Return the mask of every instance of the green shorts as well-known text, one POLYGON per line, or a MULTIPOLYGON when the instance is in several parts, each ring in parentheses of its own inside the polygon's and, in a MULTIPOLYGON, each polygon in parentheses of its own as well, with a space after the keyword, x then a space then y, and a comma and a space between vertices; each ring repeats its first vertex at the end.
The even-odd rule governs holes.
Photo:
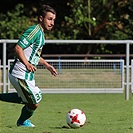
POLYGON ((20 79, 15 77, 10 74, 9 75, 9 79, 11 83, 18 93, 19 95, 22 99, 24 103, 36 104, 40 102, 42 98, 42 94, 40 89, 36 86, 35 85, 35 80, 30 81, 28 80, 20 79))

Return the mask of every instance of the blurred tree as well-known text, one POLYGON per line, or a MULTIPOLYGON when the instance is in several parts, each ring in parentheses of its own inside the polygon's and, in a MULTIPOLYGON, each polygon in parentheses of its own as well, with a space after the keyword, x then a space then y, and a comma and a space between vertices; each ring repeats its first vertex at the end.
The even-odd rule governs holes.
POLYGON ((18 39, 20 36, 24 31, 25 30, 37 20, 33 18, 29 18, 24 15, 24 6, 22 4, 18 4, 15 8, 15 10, 7 11, 7 14, 2 14, 1 12, 0 17, 0 38, 7 39, 18 39))
MULTIPOLYGON (((15 8, 14 10, 8 11, 7 10, 7 14, 4 14, 0 13, 0 38, 5 39, 18 39, 25 30, 31 25, 37 21, 37 19, 32 17, 30 18, 24 15, 24 5, 22 4, 18 4, 15 8)), ((11 51, 11 48, 12 50, 15 44, 11 44, 13 45, 7 45, 7 52, 8 58, 13 58, 14 55, 13 54, 11 51)))
MULTIPOLYGON (((0 11, 1 9, 0 16, 0 38, 5 38, 10 39, 19 38, 19 37, 25 29, 34 23, 36 23, 36 19, 37 7, 42 3, 48 4, 54 7, 57 12, 57 18, 55 22, 54 30, 46 34, 46 38, 49 39, 95 39, 119 40, 132 39, 133 33, 133 4, 132 0, 128 1, 129 0, 87 0, 89 1, 83 0, 69 0, 65 1, 55 0, 57 1, 49 0, 36 0, 32 1, 30 0, 26 1, 18 0, 19 1, 11 0, 10 1, 4 0, 6 1, 0 1, 0 11), (1 5, 2 2, 5 3, 6 7, 1 5), (23 4, 17 4, 21 2, 23 4), (14 8, 15 4, 17 6, 14 8), (7 5, 12 5, 10 6, 7 5)), ((113 44, 115 45, 105 45, 107 44, 99 45, 85 45, 81 44, 79 45, 72 45, 65 49, 63 53, 89 53, 124 53, 126 49, 119 49, 119 51, 115 50, 120 46, 113 44)), ((58 53, 63 52, 55 49, 50 49, 52 53, 56 52, 54 50, 58 53)))
MULTIPOLYGON (((105 16, 103 19, 105 21, 99 21, 101 20, 101 16, 99 19, 99 17, 97 18, 98 20, 97 26, 94 29, 94 30, 93 34, 95 38, 111 40, 128 40, 132 39, 133 31, 132 29, 133 25, 133 16, 132 18, 133 11, 131 11, 129 7, 132 5, 130 1, 126 0, 121 1, 117 0, 111 0, 111 1, 105 4, 105 6, 107 9, 105 13, 104 12, 105 16)), ((125 47, 123 44, 123 48, 119 49, 119 45, 117 45, 115 44, 110 46, 108 45, 103 44, 102 46, 101 44, 97 50, 97 53, 122 53, 120 54, 125 53, 125 47)))
MULTIPOLYGON (((90 39, 117 40, 121 40, 132 39, 132 36, 133 32, 131 27, 133 27, 133 19, 132 14, 133 14, 131 6, 131 2, 127 0, 119 1, 121 0, 109 0, 111 1, 105 0, 99 0, 101 1, 94 0, 90 1, 88 0, 88 4, 86 0, 74 0, 67 3, 71 8, 69 16, 65 16, 65 20, 66 20, 63 26, 65 28, 65 32, 60 31, 60 34, 56 34, 61 36, 60 37, 60 38, 67 39, 90 39), (90 4, 91 6, 87 5, 90 4)), ((75 53, 124 53, 126 49, 119 49, 119 51, 115 50, 120 46, 113 44, 115 45, 104 45, 106 44, 101 45, 97 44, 98 45, 87 45, 79 44, 81 45, 76 45, 75 53)))

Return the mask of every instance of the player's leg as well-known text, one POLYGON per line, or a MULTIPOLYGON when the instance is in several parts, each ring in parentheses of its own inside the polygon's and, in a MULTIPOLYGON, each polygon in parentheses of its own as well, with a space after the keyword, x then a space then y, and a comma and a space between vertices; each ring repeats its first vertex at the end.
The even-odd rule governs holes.
POLYGON ((33 127, 35 126, 31 123, 30 123, 28 119, 33 115, 34 113, 34 112, 38 106, 38 104, 42 98, 42 95, 39 88, 35 86, 35 82, 33 81, 27 81, 19 79, 18 82, 21 87, 21 89, 23 92, 24 96, 22 96, 22 99, 26 99, 27 101, 27 102, 24 100, 27 104, 22 108, 21 114, 17 122, 18 127, 19 126, 23 126, 23 124, 27 126, 33 127), (26 121, 26 125, 25 123, 26 121), (28 120, 28 123, 27 121, 28 120))
POLYGON ((20 117, 19 118, 17 122, 17 125, 20 126, 34 127, 34 125, 28 120, 33 114, 35 110, 38 106, 38 104, 42 98, 42 96, 41 92, 39 88, 35 86, 35 81, 33 80, 34 81, 29 81, 21 79, 18 79, 14 77, 11 75, 9 76, 10 81, 21 97, 24 103, 26 103, 24 107, 22 108, 20 117))
POLYGON ((30 127, 34 127, 36 126, 32 124, 28 119, 33 115, 35 110, 38 106, 38 104, 34 104, 29 106, 27 103, 22 109, 21 112, 21 114, 18 120, 17 121, 17 126, 23 126, 30 127), (31 107, 33 108, 31 109, 29 108, 31 107), (33 109, 34 107, 34 111, 33 109))
POLYGON ((4 93, 0 94, 0 100, 6 102, 10 102, 15 103, 24 104, 24 103, 21 98, 22 97, 19 97, 17 92, 12 92, 14 93, 4 93))

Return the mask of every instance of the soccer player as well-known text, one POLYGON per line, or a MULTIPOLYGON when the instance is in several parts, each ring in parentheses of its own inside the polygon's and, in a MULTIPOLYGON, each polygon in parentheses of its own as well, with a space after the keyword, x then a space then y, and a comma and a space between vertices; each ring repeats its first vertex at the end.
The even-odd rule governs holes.
POLYGON ((42 5, 42 6, 39 11, 38 16, 38 24, 32 26, 27 29, 22 35, 16 45, 14 49, 15 50, 16 58, 9 72, 9 78, 11 83, 17 91, 17 93, 6 94, 0 95, 0 100, 4 101, 20 103, 24 103, 24 107, 22 108, 20 116, 17 121, 17 126, 31 127, 35 127, 35 125, 33 125, 29 119, 33 114, 36 109, 37 109, 38 105, 42 98, 42 94, 40 89, 36 86, 35 87, 34 72, 36 71, 36 67, 39 63, 43 65, 46 69, 50 71, 52 75, 56 76, 57 72, 53 66, 52 66, 48 63, 41 57, 41 53, 43 46, 45 43, 44 33, 47 29, 49 31, 53 28, 56 15, 56 11, 51 7, 47 5, 42 5))

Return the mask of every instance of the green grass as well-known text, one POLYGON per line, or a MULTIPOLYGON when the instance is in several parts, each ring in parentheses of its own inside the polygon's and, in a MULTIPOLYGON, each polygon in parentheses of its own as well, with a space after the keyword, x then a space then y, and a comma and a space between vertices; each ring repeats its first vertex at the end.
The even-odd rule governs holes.
POLYGON ((125 98, 124 94, 43 94, 43 100, 41 101, 39 106, 34 115, 31 119, 32 121, 36 126, 35 128, 27 128, 17 127, 15 123, 20 113, 20 109, 22 108, 22 105, 11 103, 0 102, 0 132, 3 133, 132 133, 133 129, 131 129, 133 116, 132 115, 132 105, 133 107, 131 100, 126 101, 125 98), (67 126, 65 119, 66 115, 66 114, 69 110, 74 108, 78 108, 81 109, 85 112, 87 119, 86 123, 82 128, 76 129, 67 128, 63 128, 63 126, 67 126))

